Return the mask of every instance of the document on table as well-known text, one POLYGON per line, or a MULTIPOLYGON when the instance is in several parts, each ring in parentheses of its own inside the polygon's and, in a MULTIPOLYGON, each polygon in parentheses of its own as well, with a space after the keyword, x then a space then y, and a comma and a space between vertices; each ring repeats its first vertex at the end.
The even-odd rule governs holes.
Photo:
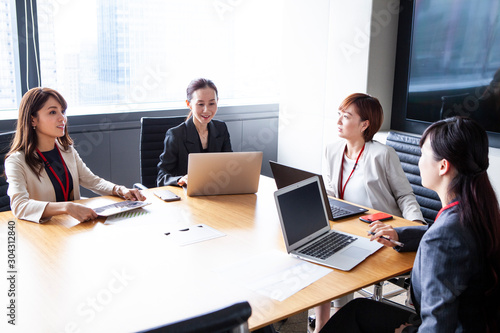
POLYGON ((115 224, 119 222, 123 222, 128 221, 128 222, 141 220, 143 219, 147 219, 149 214, 151 214, 152 213, 148 211, 141 208, 129 211, 120 213, 107 217, 105 222, 103 223, 106 225, 110 225, 115 224))
POLYGON ((220 237, 225 236, 225 234, 204 224, 199 224, 184 228, 170 231, 165 233, 167 239, 172 241, 178 245, 181 246, 187 245, 211 239, 220 237))
POLYGON ((256 292, 276 300, 282 301, 321 278, 332 271, 332 269, 295 258, 283 252, 275 251, 260 254, 246 260, 216 269, 216 272, 223 276, 239 283, 256 292))

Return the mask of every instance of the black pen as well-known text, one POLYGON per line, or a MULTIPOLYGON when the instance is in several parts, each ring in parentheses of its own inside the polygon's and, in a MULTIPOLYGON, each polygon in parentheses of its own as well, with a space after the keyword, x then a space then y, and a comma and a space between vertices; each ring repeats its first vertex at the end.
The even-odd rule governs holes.
MULTIPOLYGON (((381 238, 388 241, 393 243, 400 247, 403 247, 404 245, 405 244, 398 241, 396 241, 392 239, 390 239, 384 236, 380 236, 380 238, 381 238)), ((372 231, 368 231, 368 235, 374 235, 376 234, 372 231)))

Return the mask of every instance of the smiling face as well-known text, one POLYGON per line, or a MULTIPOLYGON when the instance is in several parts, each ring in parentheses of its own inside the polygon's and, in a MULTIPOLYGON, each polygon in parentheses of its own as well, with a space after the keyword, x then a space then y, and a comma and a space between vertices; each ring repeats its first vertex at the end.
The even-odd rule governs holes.
POLYGON ((217 106, 218 100, 217 95, 214 89, 208 87, 206 88, 198 89, 193 93, 191 101, 187 101, 187 104, 191 111, 193 115, 193 120, 196 125, 206 126, 212 119, 215 115, 217 111, 217 106))
POLYGON ((50 96, 40 110, 36 111, 36 116, 32 116, 32 126, 36 127, 36 133, 39 143, 54 143, 56 138, 64 136, 66 128, 67 119, 66 112, 55 98, 50 96))
POLYGON ((369 122, 368 120, 362 121, 358 113, 355 105, 352 104, 344 110, 338 110, 338 120, 337 124, 339 137, 349 140, 355 140, 363 138, 363 132, 367 129, 369 122))

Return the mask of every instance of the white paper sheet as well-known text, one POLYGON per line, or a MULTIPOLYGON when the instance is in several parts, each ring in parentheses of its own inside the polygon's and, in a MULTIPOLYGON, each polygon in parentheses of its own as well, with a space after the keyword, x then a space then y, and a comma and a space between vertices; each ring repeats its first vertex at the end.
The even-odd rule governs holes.
POLYGON ((165 233, 167 236, 167 240, 172 241, 178 245, 183 246, 203 241, 220 237, 225 236, 225 234, 219 231, 204 224, 200 224, 176 230, 172 230, 165 233))
POLYGON ((262 253, 246 260, 216 269, 221 275, 234 281, 254 291, 279 301, 282 301, 321 278, 332 271, 332 269, 295 258, 283 252, 275 251, 262 253))

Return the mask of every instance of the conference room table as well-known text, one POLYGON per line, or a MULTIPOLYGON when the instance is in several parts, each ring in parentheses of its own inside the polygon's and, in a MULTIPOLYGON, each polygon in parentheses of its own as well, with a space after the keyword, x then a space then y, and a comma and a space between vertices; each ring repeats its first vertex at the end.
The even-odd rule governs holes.
MULTIPOLYGON (((265 262, 243 266, 239 264, 280 253, 287 256, 273 194, 276 188, 273 178, 261 176, 257 194, 188 197, 180 187, 165 187, 181 197, 181 201, 165 202, 153 195, 154 188, 143 191, 151 204, 140 209, 141 216, 112 222, 103 217, 82 224, 68 215, 55 216, 47 222, 39 224, 14 218, 11 212, 0 212, 0 266, 4 274, 0 281, 0 303, 3 309, 0 332, 133 332, 173 322, 212 311, 246 299, 253 309, 248 322, 251 331, 301 312, 320 304, 411 270, 416 253, 399 253, 389 248, 382 248, 349 272, 332 269, 327 275, 282 301, 278 301, 248 288, 228 274, 228 267, 240 267, 238 273, 247 277, 266 266, 265 262), (184 246, 172 241, 171 234, 200 224, 210 227, 224 234, 224 236, 184 246), (8 323, 12 309, 8 309, 13 299, 15 326, 8 323)), ((356 216, 329 223, 335 229, 367 237, 368 224, 361 222, 356 216)), ((96 207, 122 200, 116 197, 105 196, 80 200, 85 205, 96 207)), ((388 223, 394 226, 415 225, 413 222, 396 217, 388 223)))

